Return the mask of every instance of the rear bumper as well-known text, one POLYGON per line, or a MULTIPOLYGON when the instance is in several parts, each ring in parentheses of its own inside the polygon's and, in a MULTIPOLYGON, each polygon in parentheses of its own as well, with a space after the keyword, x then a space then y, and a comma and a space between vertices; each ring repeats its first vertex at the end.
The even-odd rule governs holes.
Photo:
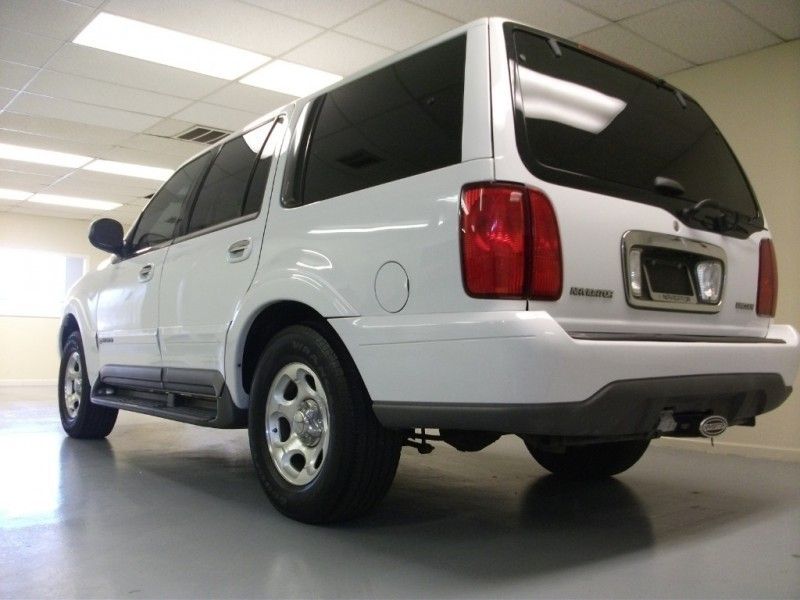
POLYGON ((535 435, 581 437, 606 437, 636 435, 651 436, 656 432, 662 413, 666 410, 672 411, 674 417, 697 415, 721 415, 731 424, 742 424, 780 405, 791 394, 791 387, 786 387, 780 374, 743 373, 737 374, 688 376, 617 381, 609 384, 588 399, 578 402, 527 404, 436 404, 375 402, 374 411, 384 426, 396 428, 419 427, 476 430, 535 435))
POLYGON ((749 342, 652 340, 582 339, 572 337, 546 313, 520 311, 349 318, 329 320, 351 353, 374 402, 376 414, 385 425, 395 427, 440 427, 558 435, 600 435, 606 432, 630 434, 645 432, 664 407, 675 405, 686 411, 716 410, 735 424, 772 409, 784 401, 797 374, 800 354, 797 331, 787 325, 773 325, 766 336, 771 343, 753 340, 749 342))

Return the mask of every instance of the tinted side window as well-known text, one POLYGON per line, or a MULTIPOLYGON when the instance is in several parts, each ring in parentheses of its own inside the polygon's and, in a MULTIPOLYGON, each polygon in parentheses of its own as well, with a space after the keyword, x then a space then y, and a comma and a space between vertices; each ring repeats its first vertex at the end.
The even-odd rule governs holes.
POLYGON ((131 244, 133 252, 168 241, 173 237, 181 216, 184 203, 194 189, 197 182, 207 168, 211 155, 207 153, 181 168, 169 179, 157 193, 144 210, 134 233, 131 244))
POLYGON ((244 215, 245 195, 256 165, 256 159, 260 154, 273 123, 268 123, 242 136, 232 139, 223 145, 210 168, 200 190, 190 218, 188 231, 192 232, 219 224, 244 215))
POLYGON ((417 54, 334 90, 325 97, 312 136, 306 162, 301 194, 303 203, 310 203, 454 164, 461 161, 461 150, 466 36, 460 36, 417 54))

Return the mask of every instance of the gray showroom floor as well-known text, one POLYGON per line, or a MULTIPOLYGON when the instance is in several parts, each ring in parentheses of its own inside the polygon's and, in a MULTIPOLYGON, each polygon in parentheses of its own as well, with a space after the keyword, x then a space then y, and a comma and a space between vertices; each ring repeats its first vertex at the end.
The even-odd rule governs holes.
POLYGON ((653 448, 636 467, 616 480, 594 485, 567 484, 548 476, 529 457, 520 443, 511 437, 478 454, 462 454, 443 446, 427 457, 405 449, 393 490, 374 514, 358 522, 332 527, 305 526, 285 519, 269 506, 252 472, 245 431, 206 430, 123 412, 108 441, 90 442, 67 439, 60 430, 52 387, 0 388, 0 597, 195 598, 252 597, 374 598, 389 597, 800 597, 800 465, 653 448))

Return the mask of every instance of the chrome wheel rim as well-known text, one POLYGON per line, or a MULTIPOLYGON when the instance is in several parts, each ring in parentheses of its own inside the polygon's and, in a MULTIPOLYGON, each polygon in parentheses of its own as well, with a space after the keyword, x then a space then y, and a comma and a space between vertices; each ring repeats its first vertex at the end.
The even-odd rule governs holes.
POLYGON ((69 357, 66 363, 65 368, 63 389, 65 406, 68 417, 72 419, 77 417, 81 402, 82 388, 82 374, 80 356, 76 350, 69 357))
POLYGON ((298 362, 286 365, 275 375, 269 390, 265 418, 266 441, 271 458, 278 473, 289 483, 299 486, 308 484, 318 476, 327 456, 330 434, 330 420, 328 403, 325 391, 317 374, 307 365, 298 362))

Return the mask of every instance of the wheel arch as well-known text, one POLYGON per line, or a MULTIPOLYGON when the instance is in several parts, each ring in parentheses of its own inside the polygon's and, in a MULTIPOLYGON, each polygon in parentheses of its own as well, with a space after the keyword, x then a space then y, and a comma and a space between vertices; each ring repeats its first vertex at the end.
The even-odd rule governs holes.
POLYGON ((239 338, 244 340, 236 356, 238 401, 237 405, 244 408, 249 402, 249 395, 258 360, 269 342, 278 332, 292 325, 305 324, 312 326, 332 344, 338 352, 344 352, 348 360, 353 360, 351 355, 344 342, 327 320, 319 311, 305 303, 295 300, 284 299, 267 304, 254 313, 246 332, 239 338))

